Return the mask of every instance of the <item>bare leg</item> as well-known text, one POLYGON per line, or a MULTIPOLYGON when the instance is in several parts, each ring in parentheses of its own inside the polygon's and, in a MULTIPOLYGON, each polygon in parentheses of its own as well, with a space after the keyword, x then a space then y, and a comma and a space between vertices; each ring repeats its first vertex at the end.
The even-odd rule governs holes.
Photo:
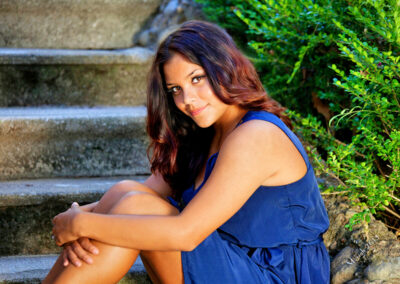
MULTIPOLYGON (((62 257, 60 256, 43 283, 116 283, 127 273, 139 254, 138 250, 123 248, 109 245, 95 241, 93 241, 94 245, 98 247, 100 254, 92 256, 94 264, 90 265, 83 262, 81 267, 76 267, 72 265, 65 267, 62 264, 62 257)), ((108 191, 102 198, 94 210, 94 212, 101 213, 115 214, 172 215, 178 214, 177 210, 151 189, 141 184, 134 182, 125 181, 117 184, 108 191)), ((152 280, 157 283, 183 283, 183 281, 180 252, 144 252, 142 256, 149 274, 152 280)))

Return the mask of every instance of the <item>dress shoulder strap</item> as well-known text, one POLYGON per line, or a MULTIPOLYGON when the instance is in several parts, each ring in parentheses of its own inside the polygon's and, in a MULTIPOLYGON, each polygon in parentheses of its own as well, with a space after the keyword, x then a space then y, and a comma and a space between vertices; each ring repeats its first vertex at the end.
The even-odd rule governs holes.
POLYGON ((308 157, 304 148, 297 136, 288 128, 280 118, 273 114, 266 111, 248 111, 238 124, 237 126, 238 126, 248 121, 253 120, 263 120, 272 123, 277 126, 285 133, 295 146, 298 150, 302 156, 308 168, 310 164, 308 157))

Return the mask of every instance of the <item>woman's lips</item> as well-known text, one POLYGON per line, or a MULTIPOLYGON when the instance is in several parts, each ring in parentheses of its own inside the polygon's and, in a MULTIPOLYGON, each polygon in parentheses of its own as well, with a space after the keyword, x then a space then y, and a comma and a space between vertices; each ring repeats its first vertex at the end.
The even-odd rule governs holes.
POLYGON ((205 106, 197 109, 195 109, 191 111, 190 112, 192 116, 196 116, 200 114, 207 106, 206 104, 205 106))

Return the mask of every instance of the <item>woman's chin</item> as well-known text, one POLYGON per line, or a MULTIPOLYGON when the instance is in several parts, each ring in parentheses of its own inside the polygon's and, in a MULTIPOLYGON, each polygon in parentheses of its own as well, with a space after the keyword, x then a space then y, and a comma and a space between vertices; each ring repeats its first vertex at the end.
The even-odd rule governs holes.
POLYGON ((207 128, 211 126, 212 126, 213 123, 207 120, 202 120, 193 118, 193 120, 197 125, 198 126, 201 128, 207 128))

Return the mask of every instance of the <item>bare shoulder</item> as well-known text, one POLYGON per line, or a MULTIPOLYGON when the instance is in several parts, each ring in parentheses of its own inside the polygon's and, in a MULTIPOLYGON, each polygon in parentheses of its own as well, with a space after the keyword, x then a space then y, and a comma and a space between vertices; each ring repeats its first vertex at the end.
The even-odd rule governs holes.
POLYGON ((269 155, 269 151, 279 151, 280 149, 284 150, 288 143, 292 144, 290 140, 287 136, 279 127, 272 123, 267 121, 261 120, 252 120, 244 123, 237 127, 227 138, 224 142, 223 147, 229 147, 236 148, 241 151, 245 150, 247 147, 252 153, 256 150, 269 155))
POLYGON ((279 168, 275 162, 276 152, 284 151, 282 146, 285 134, 279 128, 273 124, 265 121, 257 120, 252 120, 242 124, 229 134, 223 143, 220 150, 217 162, 215 166, 215 170, 225 171, 229 168, 235 169, 235 172, 244 174, 259 173, 258 178, 261 182, 266 178, 274 174, 279 168))
POLYGON ((259 172, 262 178, 260 185, 266 185, 266 186, 287 184, 297 180, 303 176, 307 171, 307 167, 301 154, 286 133, 275 124, 262 120, 252 120, 242 124, 233 131, 225 140, 221 148, 219 159, 225 166, 236 163, 241 172, 259 172), (247 167, 242 167, 244 163, 247 167))
POLYGON ((277 186, 289 184, 298 180, 306 174, 307 170, 307 165, 302 155, 293 142, 280 127, 270 122, 259 120, 251 120, 239 126, 226 141, 230 145, 231 153, 239 150, 241 155, 246 155, 248 161, 245 165, 253 166, 254 170, 260 170, 267 174, 261 184, 265 186, 277 186), (254 160, 253 164, 250 160, 254 160))

